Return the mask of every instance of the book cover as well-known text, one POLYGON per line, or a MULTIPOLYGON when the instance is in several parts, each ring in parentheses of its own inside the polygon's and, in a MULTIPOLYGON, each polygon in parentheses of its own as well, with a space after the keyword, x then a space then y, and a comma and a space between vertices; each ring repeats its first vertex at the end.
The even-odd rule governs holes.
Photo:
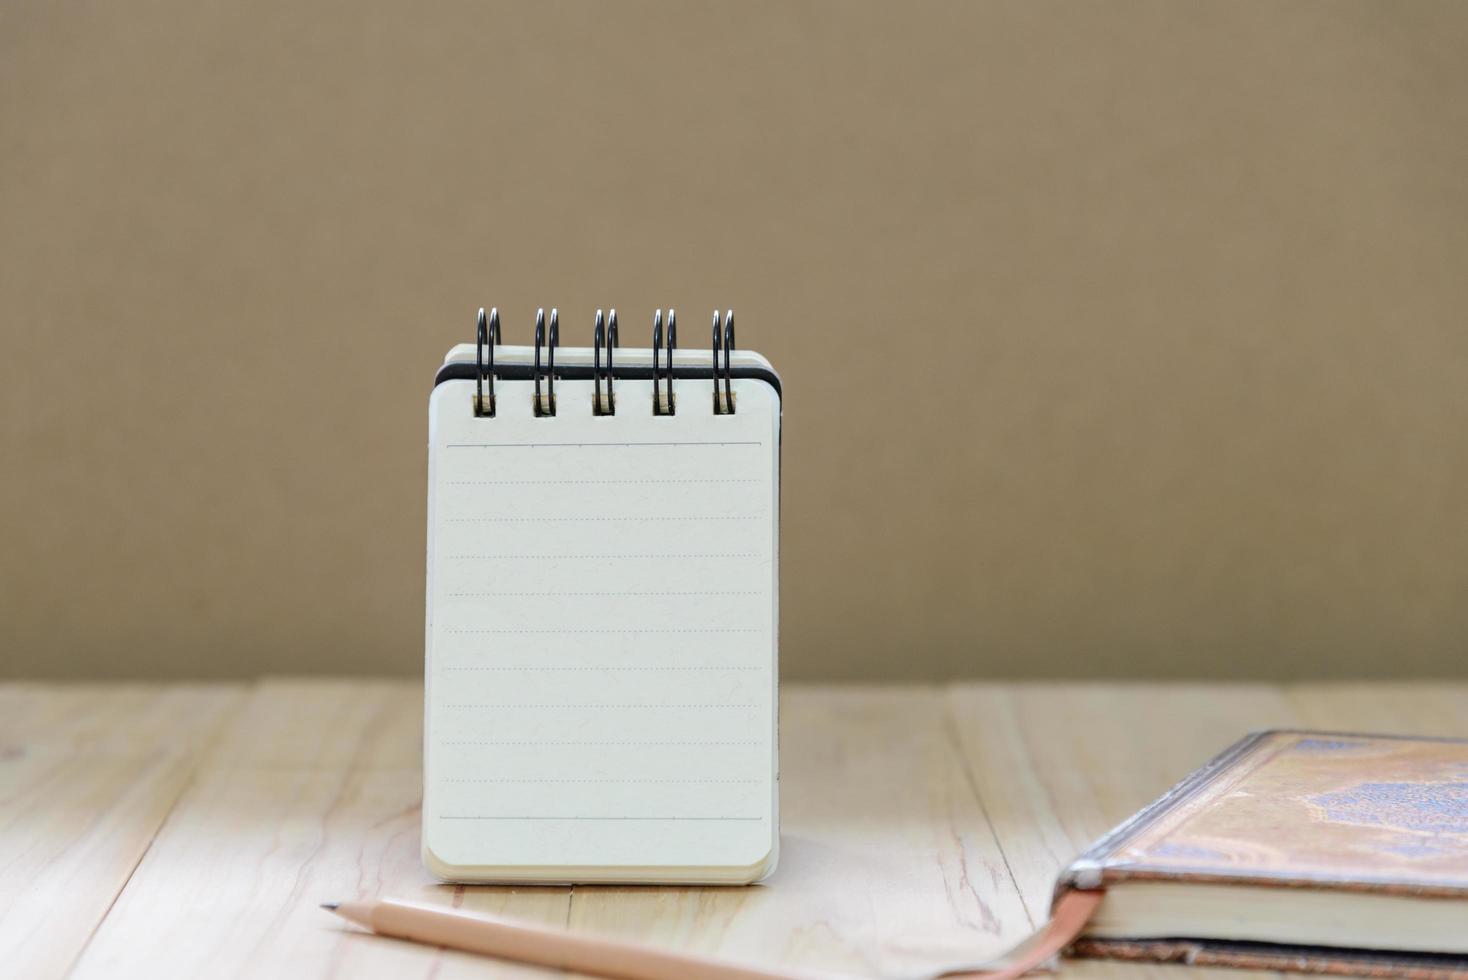
MULTIPOLYGON (((1172 882, 1327 891, 1373 892, 1437 903, 1461 903, 1463 921, 1468 929, 1468 766, 1468 741, 1295 731, 1268 731, 1246 737, 1094 845, 1062 873, 1056 895, 1072 888, 1110 889, 1124 882, 1172 882)), ((1306 943, 1230 942, 1202 937, 1129 938, 1103 934, 1084 935, 1072 948, 1074 954, 1317 972, 1429 977, 1468 976, 1468 958, 1420 953, 1374 953, 1306 943)))

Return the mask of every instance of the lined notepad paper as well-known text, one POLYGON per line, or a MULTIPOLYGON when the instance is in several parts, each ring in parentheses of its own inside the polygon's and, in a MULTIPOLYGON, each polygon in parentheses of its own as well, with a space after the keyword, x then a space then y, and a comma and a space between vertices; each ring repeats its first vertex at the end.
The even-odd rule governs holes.
POLYGON ((438 384, 431 401, 424 839, 426 862, 440 876, 457 880, 751 880, 773 862, 777 831, 775 726, 779 396, 761 380, 734 380, 737 414, 713 415, 709 381, 679 379, 676 416, 653 416, 650 382, 618 382, 616 416, 593 416, 591 381, 558 381, 556 417, 534 417, 531 382, 498 382, 496 418, 476 418, 472 411, 473 381, 438 384))

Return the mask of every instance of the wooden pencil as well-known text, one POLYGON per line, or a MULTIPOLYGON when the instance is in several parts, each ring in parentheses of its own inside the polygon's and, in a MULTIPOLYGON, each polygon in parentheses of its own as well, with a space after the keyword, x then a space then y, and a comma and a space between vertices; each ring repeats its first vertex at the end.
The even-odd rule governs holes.
POLYGON ((754 967, 667 949, 579 934, 535 923, 437 906, 387 899, 379 901, 328 903, 322 907, 377 934, 533 964, 628 980, 684 980, 695 976, 707 980, 811 980, 812 975, 754 967))

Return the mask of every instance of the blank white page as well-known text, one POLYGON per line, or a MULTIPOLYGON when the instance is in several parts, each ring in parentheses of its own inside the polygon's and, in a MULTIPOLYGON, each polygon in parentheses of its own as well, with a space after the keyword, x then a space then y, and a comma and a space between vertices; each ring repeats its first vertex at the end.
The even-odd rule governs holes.
POLYGON ((773 867, 778 836, 776 731, 779 396, 764 381, 735 379, 736 414, 713 415, 710 380, 676 380, 676 416, 653 416, 651 381, 617 381, 617 415, 592 415, 592 381, 557 381, 557 416, 534 417, 531 382, 497 382, 497 416, 472 415, 473 381, 443 381, 430 399, 424 862, 440 878, 461 880, 750 882, 773 867))

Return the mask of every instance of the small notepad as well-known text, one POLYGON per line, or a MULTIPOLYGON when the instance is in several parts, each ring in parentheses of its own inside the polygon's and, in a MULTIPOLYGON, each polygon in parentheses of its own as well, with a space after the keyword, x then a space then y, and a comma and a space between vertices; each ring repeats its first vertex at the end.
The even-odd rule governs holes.
POLYGON ((494 350, 493 415, 476 414, 476 386, 482 392, 484 349, 466 344, 450 352, 430 398, 425 757, 423 853, 429 871, 448 881, 748 883, 771 871, 777 855, 777 667, 780 390, 768 362, 751 352, 732 351, 728 379, 734 412, 716 415, 711 352, 677 351, 671 378, 660 368, 675 414, 654 414, 653 351, 617 348, 611 375, 593 365, 599 348, 558 348, 553 372, 540 368, 541 384, 553 387, 555 415, 536 415, 534 348, 499 346, 494 350), (615 415, 594 413, 607 384, 614 394, 615 415))

